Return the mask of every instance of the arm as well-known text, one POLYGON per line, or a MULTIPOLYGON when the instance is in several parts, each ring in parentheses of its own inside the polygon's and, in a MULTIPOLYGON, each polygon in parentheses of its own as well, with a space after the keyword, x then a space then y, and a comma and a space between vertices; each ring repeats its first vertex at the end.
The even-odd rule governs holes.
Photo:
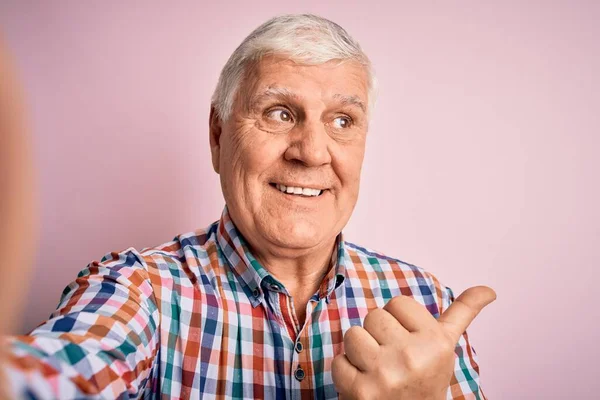
MULTIPOLYGON (((35 214, 33 186, 33 167, 31 161, 29 133, 26 128, 22 95, 10 57, 0 37, 0 278, 0 335, 13 331, 18 323, 23 301, 23 297, 26 292, 29 273, 35 236, 35 214)), ((7 398, 3 374, 3 348, 0 346, 0 399, 7 398)))
POLYGON ((34 225, 35 213, 33 187, 33 169, 31 161, 29 133, 26 128, 22 95, 10 57, 0 38, 0 271, 2 278, 0 282, 0 334, 12 331, 15 326, 14 321, 20 312, 24 288, 21 282, 26 282, 32 257, 31 246, 35 230, 34 225))
POLYGON ((159 313, 144 261, 134 249, 119 253, 112 253, 100 262, 93 262, 65 289, 58 308, 49 319, 38 327, 27 336, 15 337, 8 340, 9 353, 7 361, 7 371, 14 394, 20 396, 29 391, 36 398, 121 398, 138 397, 152 378, 157 360, 159 327, 159 313))

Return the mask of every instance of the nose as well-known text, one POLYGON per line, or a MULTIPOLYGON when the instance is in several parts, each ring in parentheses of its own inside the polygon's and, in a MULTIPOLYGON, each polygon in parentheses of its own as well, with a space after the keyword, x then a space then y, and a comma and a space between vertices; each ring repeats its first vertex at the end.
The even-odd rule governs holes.
POLYGON ((290 144, 285 153, 285 159, 289 161, 297 161, 308 167, 317 167, 331 163, 331 158, 329 146, 329 137, 322 122, 318 121, 311 122, 305 121, 304 123, 295 127, 289 134, 290 144))

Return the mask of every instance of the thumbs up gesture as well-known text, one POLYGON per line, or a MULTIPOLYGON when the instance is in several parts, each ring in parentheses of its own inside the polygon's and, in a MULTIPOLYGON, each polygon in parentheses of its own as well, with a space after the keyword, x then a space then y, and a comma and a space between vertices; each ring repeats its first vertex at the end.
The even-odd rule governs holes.
POLYGON ((369 312, 364 321, 363 327, 355 326, 349 329, 344 336, 345 353, 336 357, 333 361, 332 370, 333 379, 337 392, 345 399, 423 399, 432 400, 445 399, 447 391, 454 369, 454 349, 462 334, 482 309, 496 299, 496 293, 486 286, 471 287, 463 292, 437 320, 431 315, 427 309, 410 297, 402 296, 395 297, 382 309, 375 309, 369 312))

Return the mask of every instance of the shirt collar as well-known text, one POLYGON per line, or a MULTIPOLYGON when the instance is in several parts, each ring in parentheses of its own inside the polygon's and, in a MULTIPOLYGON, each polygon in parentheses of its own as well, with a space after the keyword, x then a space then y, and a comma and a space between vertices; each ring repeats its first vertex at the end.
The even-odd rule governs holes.
MULTIPOLYGON (((259 306, 264 296, 264 290, 284 286, 274 276, 270 274, 252 254, 247 243, 232 221, 226 205, 217 228, 217 241, 221 250, 250 300, 253 307, 259 306)), ((313 298, 319 300, 325 297, 327 301, 332 292, 344 282, 346 270, 344 261, 345 255, 345 247, 341 232, 336 239, 336 246, 331 258, 331 267, 323 280, 319 289, 313 298)))

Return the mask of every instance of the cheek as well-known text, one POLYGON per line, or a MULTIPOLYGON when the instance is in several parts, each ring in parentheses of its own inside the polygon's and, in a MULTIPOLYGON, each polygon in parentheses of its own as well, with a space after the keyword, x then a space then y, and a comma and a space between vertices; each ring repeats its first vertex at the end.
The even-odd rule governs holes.
POLYGON ((249 128, 244 130, 238 130, 231 138, 227 144, 228 149, 222 162, 225 163, 224 167, 229 170, 232 178, 243 181, 244 186, 251 190, 255 178, 259 177, 265 172, 281 157, 285 148, 285 142, 279 138, 256 129, 249 128))
POLYGON ((244 157, 247 167, 255 174, 260 174, 269 170, 282 156, 284 150, 277 139, 273 138, 267 138, 264 140, 255 140, 246 148, 244 157))
POLYGON ((221 160, 224 169, 229 171, 229 174, 236 177, 248 169, 249 148, 252 146, 252 136, 250 132, 250 129, 238 128, 229 133, 222 145, 224 146, 223 157, 221 160))
POLYGON ((336 157, 337 160, 336 165, 337 174, 341 181, 343 187, 352 191, 353 192, 357 192, 360 181, 360 177, 364 155, 364 145, 360 146, 355 146, 340 149, 339 153, 339 157, 336 157))

